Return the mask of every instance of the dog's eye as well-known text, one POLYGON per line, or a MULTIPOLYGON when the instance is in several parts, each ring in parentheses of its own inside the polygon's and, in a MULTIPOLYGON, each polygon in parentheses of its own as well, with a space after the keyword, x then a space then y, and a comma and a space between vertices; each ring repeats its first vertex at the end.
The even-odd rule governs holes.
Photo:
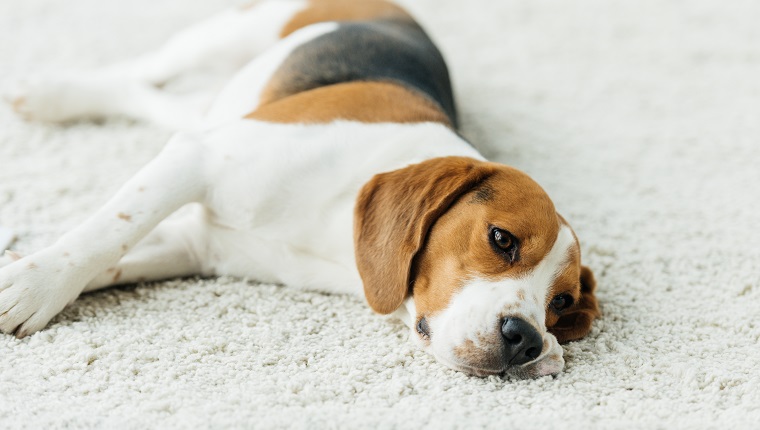
POLYGON ((559 312, 566 309, 573 304, 573 298, 570 294, 564 293, 565 294, 560 294, 556 296, 551 300, 550 305, 554 311, 559 312))
POLYGON ((517 240, 512 234, 505 230, 495 227, 491 227, 490 232, 490 240, 495 250, 505 255, 508 259, 510 263, 514 262, 517 258, 517 240))
POLYGON ((418 321, 417 326, 417 330, 420 335, 425 339, 429 339, 430 337, 430 329, 425 317, 423 317, 418 321))
POLYGON ((513 242, 511 235, 507 232, 501 229, 495 228, 492 233, 494 241, 498 247, 504 250, 508 250, 512 246, 513 242))

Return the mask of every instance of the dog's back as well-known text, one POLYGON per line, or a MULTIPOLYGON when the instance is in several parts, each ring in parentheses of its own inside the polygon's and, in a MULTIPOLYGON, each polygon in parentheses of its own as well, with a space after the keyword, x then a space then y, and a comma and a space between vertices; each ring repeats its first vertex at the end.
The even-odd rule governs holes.
POLYGON ((293 18, 283 30, 283 35, 288 35, 306 26, 320 22, 335 21, 340 22, 337 29, 307 42, 293 50, 276 71, 262 93, 258 109, 249 117, 284 122, 299 121, 320 122, 337 117, 345 119, 358 119, 367 122, 406 122, 435 121, 456 127, 457 117, 447 67, 441 54, 419 25, 399 7, 385 1, 349 2, 342 0, 316 0, 305 10, 293 18), (312 108, 318 99, 320 109, 312 108), (373 108, 366 109, 370 102, 373 108))

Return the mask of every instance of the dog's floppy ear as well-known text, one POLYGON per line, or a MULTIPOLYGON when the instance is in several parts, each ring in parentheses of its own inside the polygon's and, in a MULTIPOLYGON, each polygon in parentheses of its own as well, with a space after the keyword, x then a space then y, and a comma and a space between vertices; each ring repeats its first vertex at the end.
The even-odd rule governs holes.
POLYGON ((466 157, 440 157, 393 171, 376 175, 362 188, 356 202, 354 218, 354 241, 357 266, 363 282, 366 299, 373 310, 384 315, 396 310, 409 293, 413 260, 422 247, 428 232, 435 221, 462 195, 490 176, 496 170, 491 164, 466 157))
POLYGON ((548 331, 556 336, 557 340, 562 343, 583 338, 590 332, 593 320, 601 315, 596 298, 594 294, 596 283, 593 273, 587 266, 581 266, 580 283, 581 281, 581 296, 577 305, 572 308, 565 314, 560 317, 555 325, 549 328, 548 331))

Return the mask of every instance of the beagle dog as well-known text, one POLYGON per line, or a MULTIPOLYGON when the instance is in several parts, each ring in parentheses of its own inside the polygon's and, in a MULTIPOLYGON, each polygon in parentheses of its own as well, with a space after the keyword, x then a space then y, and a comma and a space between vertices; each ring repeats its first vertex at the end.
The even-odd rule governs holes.
POLYGON ((17 112, 30 119, 57 122, 118 114, 179 129, 159 155, 124 185, 113 198, 85 222, 48 247, 23 258, 9 250, 0 263, 0 331, 22 338, 39 330, 82 293, 114 285, 194 275, 228 275, 332 293, 364 294, 370 307, 379 314, 395 314, 409 326, 411 339, 446 366, 474 375, 508 374, 526 378, 557 373, 565 366, 560 343, 585 337, 598 313, 593 273, 582 264, 578 239, 544 190, 522 171, 487 160, 457 132, 457 115, 445 60, 424 31, 402 8, 382 0, 263 0, 246 7, 226 11, 173 37, 164 47, 136 59, 97 70, 44 77, 23 84, 9 99, 17 112), (166 90, 162 84, 191 72, 224 78, 227 83, 204 111, 186 97, 166 90))

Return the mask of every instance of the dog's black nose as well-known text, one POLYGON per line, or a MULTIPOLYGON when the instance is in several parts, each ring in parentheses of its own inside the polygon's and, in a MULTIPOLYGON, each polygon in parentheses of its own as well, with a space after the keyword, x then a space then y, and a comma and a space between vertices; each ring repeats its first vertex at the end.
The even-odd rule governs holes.
POLYGON ((506 357, 510 365, 518 365, 526 363, 535 359, 540 355, 543 344, 542 338, 538 332, 533 326, 522 319, 518 318, 507 318, 503 320, 502 329, 502 333, 504 338, 506 349, 506 357))

